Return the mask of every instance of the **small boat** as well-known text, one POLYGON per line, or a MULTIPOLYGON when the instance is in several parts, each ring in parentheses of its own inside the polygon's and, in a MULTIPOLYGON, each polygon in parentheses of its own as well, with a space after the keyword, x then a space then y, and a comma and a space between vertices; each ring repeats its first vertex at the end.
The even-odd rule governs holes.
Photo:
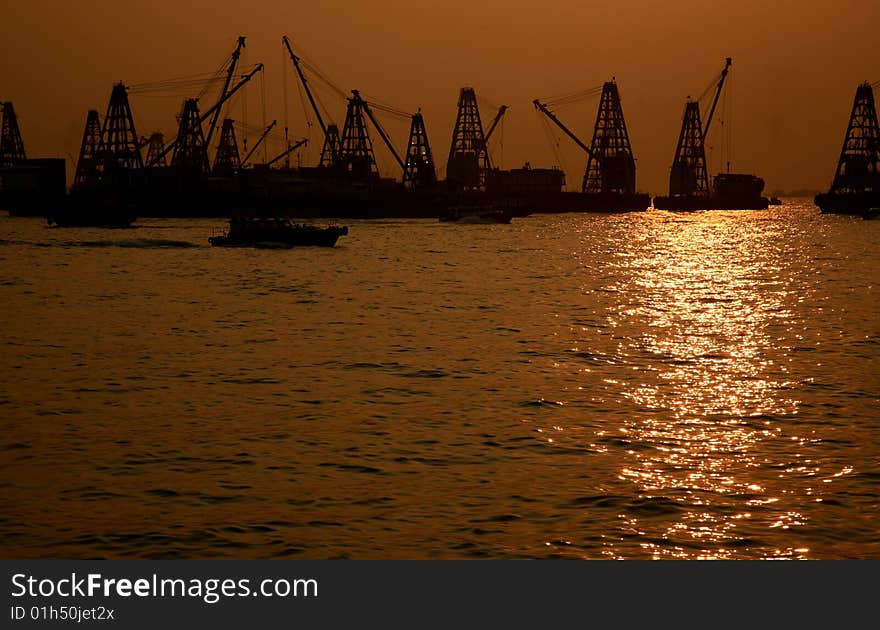
POLYGON ((771 196, 768 203, 771 206, 779 206, 783 205, 783 203, 779 197, 773 196, 771 196))
POLYGON ((322 227, 304 224, 295 224, 285 217, 255 217, 235 216, 230 219, 227 234, 209 237, 208 241, 213 246, 240 247, 287 248, 299 246, 310 246, 333 247, 340 236, 348 234, 348 226, 332 226, 322 227))
POLYGON ((877 218, 880 214, 880 207, 871 207, 873 208, 867 208, 861 213, 864 220, 871 220, 877 218))
POLYGON ((452 206, 448 208, 447 212, 439 217, 440 222, 451 222, 475 224, 490 224, 494 223, 509 224, 514 215, 511 210, 497 207, 493 204, 466 204, 452 206))

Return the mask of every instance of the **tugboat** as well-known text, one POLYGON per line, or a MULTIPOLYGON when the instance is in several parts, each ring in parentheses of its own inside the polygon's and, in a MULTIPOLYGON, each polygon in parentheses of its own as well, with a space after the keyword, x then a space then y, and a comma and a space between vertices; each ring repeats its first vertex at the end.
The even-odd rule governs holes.
POLYGON ((256 217, 234 216, 230 219, 227 234, 209 237, 208 241, 213 246, 242 247, 289 248, 300 246, 310 246, 333 247, 340 236, 348 234, 348 226, 333 226, 321 227, 303 224, 295 224, 287 217, 272 217, 268 218, 256 217))

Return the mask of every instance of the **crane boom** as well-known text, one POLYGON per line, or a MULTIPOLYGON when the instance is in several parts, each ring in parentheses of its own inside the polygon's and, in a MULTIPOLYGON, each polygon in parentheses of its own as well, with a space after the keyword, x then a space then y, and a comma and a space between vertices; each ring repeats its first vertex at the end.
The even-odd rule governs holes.
POLYGON ((494 131, 506 112, 509 107, 505 105, 501 105, 488 131, 485 135, 485 140, 487 144, 489 140, 494 131))
MULTIPOLYGON (((239 36, 236 48, 232 53, 230 66, 229 66, 224 84, 220 94, 221 100, 226 94, 238 64, 242 49, 245 45, 245 37, 239 36)), ((220 113, 219 107, 214 113, 210 123, 205 143, 209 147, 220 113)))
MULTIPOLYGON (((288 37, 284 35, 282 40, 286 48, 310 103, 320 126, 325 139, 327 138, 327 126, 324 121, 317 104, 300 65, 300 61, 298 56, 293 51, 288 37)), ((338 157, 337 147, 331 143, 330 149, 332 158, 334 164, 338 163, 338 157)))
POLYGON ((703 135, 704 143, 709 130, 720 95, 730 67, 732 63, 732 58, 728 57, 726 60, 725 66, 722 71, 720 77, 712 104, 703 130, 703 135))
MULTIPOLYGON (((227 101, 240 89, 252 79, 254 75, 263 70, 263 64, 260 63, 249 73, 243 76, 233 88, 211 108, 201 115, 198 123, 201 124, 217 111, 227 101)), ((178 144, 176 139, 166 146, 164 150, 145 166, 154 166, 172 150, 178 144)))
POLYGON ((542 103, 536 98, 533 103, 537 109, 550 119, 553 122, 564 132, 581 148, 589 155, 595 159, 600 160, 599 156, 594 155, 588 146, 586 145, 570 130, 542 103))
POLYGON ((308 140, 309 139, 305 138, 300 140, 285 150, 280 154, 267 162, 266 165, 270 166, 291 153, 302 146, 308 144, 308 140))
MULTIPOLYGON (((382 139, 401 168, 405 170, 405 164, 394 147, 384 130, 375 117, 369 105, 366 101, 362 101, 364 109, 382 139)), ((361 98, 359 94, 355 93, 355 98, 361 98)))
POLYGON ((282 40, 286 48, 309 101, 324 135, 326 136, 327 128, 311 90, 301 67, 299 58, 293 51, 288 37, 284 34, 282 40))
POLYGON ((277 121, 273 120, 266 128, 263 132, 260 137, 245 157, 241 161, 242 168, 249 160, 255 152, 265 139, 269 133, 276 125, 277 121))

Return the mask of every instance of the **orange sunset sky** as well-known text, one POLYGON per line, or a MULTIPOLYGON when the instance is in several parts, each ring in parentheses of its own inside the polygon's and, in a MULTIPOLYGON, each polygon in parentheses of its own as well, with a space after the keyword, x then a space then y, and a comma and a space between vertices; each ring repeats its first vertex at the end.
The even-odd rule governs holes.
MULTIPOLYGON (((238 34, 248 37, 244 66, 266 63, 265 78, 248 86, 245 107, 240 100, 228 114, 258 127, 264 118, 289 124, 291 138, 307 134, 294 76, 279 41, 284 34, 339 85, 411 112, 422 107, 438 166, 445 166, 459 87, 470 84, 485 101, 482 114, 486 126, 493 115, 489 103, 510 105, 502 133, 493 144, 493 160, 504 168, 553 165, 554 157, 530 100, 592 87, 616 76, 637 161, 639 189, 656 194, 666 193, 668 174, 686 96, 699 96, 720 70, 725 56, 732 56, 733 170, 756 173, 767 181, 767 189, 826 188, 832 178, 856 84, 880 79, 880 53, 876 38, 880 4, 868 0, 695 2, 691 0, 545 1, 534 0, 413 2, 395 0, 316 2, 171 0, 103 2, 90 0, 34 0, 6 5, 0 25, 0 99, 14 102, 29 157, 76 157, 88 108, 105 111, 112 83, 122 80, 129 84, 215 71, 232 50, 238 34), (283 82, 287 81, 288 108, 285 115, 283 82)), ((183 93, 149 97, 133 93, 131 99, 140 135, 159 129, 173 135, 183 93)), ((598 98, 558 112, 586 142, 590 139, 598 98)), ((586 159, 569 141, 561 141, 569 186, 579 186, 586 159)), ((404 144, 408 124, 390 119, 386 125, 399 147, 404 144)), ((396 175, 393 163, 374 136, 382 172, 396 175)), ((322 98, 341 125, 345 106, 327 93, 322 98)), ((321 145, 313 129, 313 145, 301 158, 314 161, 321 145)), ((710 152, 711 172, 722 168, 718 150, 710 152)))

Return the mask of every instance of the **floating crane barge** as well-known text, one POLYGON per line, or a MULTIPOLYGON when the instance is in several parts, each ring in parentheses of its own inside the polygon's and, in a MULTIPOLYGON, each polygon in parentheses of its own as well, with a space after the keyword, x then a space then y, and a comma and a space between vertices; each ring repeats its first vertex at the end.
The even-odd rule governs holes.
POLYGON ((636 192, 636 166, 624 117, 618 88, 615 80, 603 84, 591 145, 587 146, 575 133, 564 124, 550 108, 552 104, 536 99, 532 102, 536 109, 560 129, 587 154, 587 164, 580 193, 556 191, 533 196, 532 200, 536 212, 623 212, 647 210, 651 203, 650 195, 636 192))
MULTIPOLYGON (((223 116, 232 98, 263 70, 262 63, 245 72, 238 67, 246 39, 241 36, 223 68, 209 79, 222 87, 213 105, 202 111, 199 98, 183 99, 176 136, 167 144, 159 131, 144 139, 137 134, 129 100, 129 85, 114 84, 103 120, 96 109, 88 112, 74 183, 67 193, 64 159, 28 160, 12 103, 4 103, 0 147, 0 206, 13 214, 42 214, 58 225, 128 226, 136 217, 227 216, 243 212, 266 216, 371 218, 438 218, 453 208, 491 208, 513 216, 557 212, 642 212, 652 205, 650 196, 637 191, 635 160, 616 82, 612 80, 590 90, 559 98, 532 101, 549 129, 553 124, 586 154, 586 167, 579 192, 564 191, 566 174, 559 168, 502 169, 493 164, 488 145, 509 108, 500 105, 485 131, 473 87, 461 88, 444 180, 440 180, 422 112, 409 113, 365 98, 359 90, 342 91, 295 51, 287 36, 281 39, 309 105, 304 109, 317 120, 323 144, 318 165, 291 168, 289 156, 309 140, 287 141, 285 150, 271 159, 264 153, 276 121, 261 127, 257 142, 240 152, 233 119, 223 116), (591 143, 584 142, 560 117, 557 108, 601 91, 591 143), (321 106, 309 80, 313 73, 345 101, 345 122, 338 126, 321 106), (405 151, 398 151, 377 114, 396 116, 411 122, 405 151), (377 135, 400 169, 396 178, 379 174, 372 136, 377 135), (250 164, 258 148, 263 148, 264 164, 250 164), (286 167, 275 166, 286 157, 286 167)), ((764 180, 752 174, 724 172, 708 177, 705 145, 732 62, 730 58, 699 100, 687 102, 669 178, 669 195, 653 198, 658 210, 766 209, 770 200, 763 196, 764 180), (714 92, 704 123, 700 102, 714 92)), ((872 84, 859 85, 831 190, 814 198, 823 213, 867 214, 880 208, 880 136, 872 84)), ((192 88, 196 79, 184 78, 133 87, 158 90, 157 85, 192 88)))
POLYGON ((815 197, 815 203, 823 213, 845 214, 869 216, 875 214, 880 205, 880 135, 872 85, 864 82, 857 89, 843 145, 832 185, 829 192, 820 194, 815 197))
POLYGON ((683 121, 669 180, 669 196, 654 197, 653 204, 656 209, 686 211, 720 209, 767 209, 770 200, 762 196, 764 180, 751 174, 719 173, 713 179, 710 189, 705 151, 705 144, 722 90, 732 62, 732 58, 727 58, 718 80, 713 100, 704 126, 702 126, 699 101, 687 101, 683 121))

